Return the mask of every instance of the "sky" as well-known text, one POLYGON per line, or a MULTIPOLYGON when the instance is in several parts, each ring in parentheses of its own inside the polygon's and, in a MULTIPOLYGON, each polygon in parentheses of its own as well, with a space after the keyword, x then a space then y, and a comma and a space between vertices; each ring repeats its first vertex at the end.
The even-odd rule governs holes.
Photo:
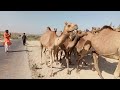
POLYGON ((57 28, 58 31, 63 31, 64 25, 65 22, 69 22, 76 23, 81 30, 90 29, 93 27, 102 27, 104 25, 109 25, 112 21, 112 26, 113 24, 116 28, 120 23, 120 11, 0 11, 0 31, 3 31, 7 29, 11 32, 19 32, 24 33, 22 32, 36 34, 41 34, 46 31, 46 27, 50 26, 52 28, 57 28))

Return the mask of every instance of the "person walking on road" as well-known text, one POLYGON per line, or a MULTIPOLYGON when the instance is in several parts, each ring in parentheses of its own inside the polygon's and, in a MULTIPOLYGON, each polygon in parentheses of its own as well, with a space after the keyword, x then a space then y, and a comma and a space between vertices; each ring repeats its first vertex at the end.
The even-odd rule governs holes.
POLYGON ((24 32, 22 37, 23 45, 27 44, 26 43, 26 38, 27 38, 24 32))
POLYGON ((10 32, 9 34, 9 30, 5 30, 3 37, 4 37, 4 42, 5 52, 8 52, 8 50, 11 44, 12 44, 10 40, 11 34, 10 32))

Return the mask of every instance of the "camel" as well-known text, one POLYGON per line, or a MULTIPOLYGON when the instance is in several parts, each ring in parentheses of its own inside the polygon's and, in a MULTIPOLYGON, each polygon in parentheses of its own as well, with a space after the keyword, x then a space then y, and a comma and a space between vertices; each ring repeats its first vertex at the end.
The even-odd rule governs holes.
MULTIPOLYGON (((62 31, 58 32, 56 27, 55 29, 54 27, 54 30, 57 36, 61 36, 62 35, 62 31)), ((47 48, 44 48, 43 53, 46 54, 47 50, 47 48)), ((51 29, 50 27, 49 29, 51 29)))
POLYGON ((80 32, 79 34, 79 31, 75 31, 76 35, 74 35, 72 34, 71 38, 67 38, 66 40, 61 47, 62 50, 64 50, 66 59, 67 67, 67 74, 70 74, 69 65, 70 62, 71 64, 71 59, 70 61, 71 57, 70 59, 71 56, 71 53, 79 40, 80 40, 80 38, 88 34, 86 32, 82 33, 80 32), (73 38, 74 36, 74 40, 73 38))
MULTIPOLYGON (((92 34, 96 35, 102 30, 99 28, 92 27, 92 30, 91 31, 87 30, 86 34, 87 32, 87 35, 82 37, 78 42, 74 49, 74 53, 78 54, 76 55, 78 56, 76 62, 77 60, 77 67, 76 71, 78 74, 79 70, 79 66, 81 59, 82 61, 87 67, 87 64, 83 58, 85 56, 89 53, 91 53, 92 48, 91 45, 91 41, 90 43, 91 38, 93 35, 92 34)), ((91 69, 94 70, 94 68, 91 69)))
MULTIPOLYGON (((76 62, 77 60, 76 64, 77 62, 77 67, 76 71, 78 74, 80 61, 84 58, 83 57, 87 55, 90 50, 91 46, 89 39, 90 41, 91 39, 91 34, 88 33, 91 31, 86 32, 87 34, 87 35, 82 37, 78 42, 75 47, 74 53, 78 54, 77 55, 77 59, 76 62)), ((82 62, 86 65, 88 64, 84 61, 82 62)), ((94 33, 93 30, 92 33, 94 33)))
POLYGON ((103 77, 99 69, 98 64, 98 58, 99 56, 103 56, 108 58, 112 58, 113 60, 113 58, 117 60, 119 60, 118 63, 118 64, 115 70, 114 75, 115 78, 118 78, 120 74, 120 44, 119 46, 120 42, 120 32, 117 32, 113 30, 114 29, 109 26, 105 25, 106 26, 103 26, 98 34, 96 35, 90 32, 88 32, 89 37, 90 35, 89 44, 93 49, 92 53, 93 53, 94 66, 100 77, 101 78, 103 79, 103 77), (104 42, 104 46, 103 44, 104 42), (116 58, 117 57, 119 58, 116 58))
POLYGON ((99 75, 100 76, 102 77, 101 73, 98 67, 98 56, 102 56, 110 58, 114 58, 116 59, 115 57, 117 56, 119 61, 115 71, 114 73, 114 77, 117 78, 119 77, 120 73, 120 44, 119 46, 120 42, 120 32, 113 31, 113 30, 114 29, 109 26, 103 26, 103 28, 102 28, 100 33, 99 31, 99 34, 92 37, 91 42, 92 47, 94 48, 93 57, 95 65, 95 69, 96 69, 99 75), (104 44, 104 45, 101 44, 105 43, 104 44))
POLYGON ((69 37, 70 33, 71 32, 78 29, 78 28, 77 24, 70 23, 66 22, 64 28, 62 35, 58 37, 55 32, 56 31, 52 31, 49 29, 42 35, 40 39, 41 49, 41 62, 42 60, 42 53, 43 47, 47 48, 48 49, 50 53, 51 65, 51 71, 52 71, 50 76, 53 76, 53 72, 52 68, 53 66, 53 62, 55 58, 54 58, 56 53, 57 53, 59 46, 63 44, 68 37, 69 37), (52 58, 52 50, 54 55, 52 58))
MULTIPOLYGON (((47 31, 43 34, 41 35, 40 40, 40 44, 41 54, 41 58, 40 62, 41 60, 41 65, 45 63, 42 63, 42 53, 45 53, 45 55, 48 48, 44 45, 45 43, 49 42, 49 40, 48 38, 46 42, 45 41, 43 45, 42 42, 46 40, 45 37, 47 37, 47 33, 55 34, 56 32, 55 28, 53 32, 50 27, 47 27, 47 31)), ((50 36, 49 35, 49 37, 50 37, 50 36)))

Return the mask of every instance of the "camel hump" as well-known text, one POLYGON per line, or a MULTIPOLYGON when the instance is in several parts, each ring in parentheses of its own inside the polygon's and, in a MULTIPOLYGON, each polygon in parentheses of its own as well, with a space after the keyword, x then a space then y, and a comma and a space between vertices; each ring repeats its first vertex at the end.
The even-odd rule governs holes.
POLYGON ((101 30, 105 29, 109 29, 113 30, 114 29, 110 26, 105 25, 105 26, 102 27, 101 30))

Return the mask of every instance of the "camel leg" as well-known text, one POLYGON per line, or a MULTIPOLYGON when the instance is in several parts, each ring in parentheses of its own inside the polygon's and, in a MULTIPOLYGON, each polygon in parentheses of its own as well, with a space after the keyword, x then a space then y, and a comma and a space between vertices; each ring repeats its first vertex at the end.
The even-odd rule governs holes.
POLYGON ((78 52, 77 55, 78 53, 78 59, 76 60, 77 62, 77 68, 76 72, 79 72, 79 66, 80 62, 82 59, 87 53, 89 49, 85 50, 84 48, 81 52, 80 56, 78 52))
POLYGON ((82 60, 82 61, 85 66, 89 66, 88 65, 85 61, 85 59, 82 60))
POLYGON ((120 73, 120 55, 119 57, 119 61, 114 73, 114 78, 117 79, 119 77, 120 73))
POLYGON ((61 63, 63 51, 60 51, 60 61, 61 63))
POLYGON ((70 74, 69 65, 69 56, 68 58, 69 55, 68 54, 70 53, 66 52, 66 58, 67 70, 67 74, 70 74))
POLYGON ((50 66, 51 70, 51 74, 50 77, 53 77, 53 59, 52 54, 52 50, 50 50, 50 58, 51 62, 50 66))
POLYGON ((66 59, 66 51, 65 50, 60 51, 61 53, 60 53, 60 63, 61 63, 61 67, 63 63, 62 63, 62 60, 66 59), (65 55, 63 56, 63 51, 65 53, 65 55), (63 56, 63 57, 62 56, 63 56))
POLYGON ((58 54, 59 50, 57 48, 56 53, 56 58, 57 64, 56 62, 57 66, 59 64, 58 59, 58 54))
POLYGON ((63 63, 62 62, 62 61, 65 57, 66 56, 62 57, 63 53, 63 51, 61 49, 60 54, 60 56, 59 61, 62 68, 63 63))
POLYGON ((100 76, 101 79, 104 79, 102 75, 98 66, 98 56, 94 51, 93 54, 94 66, 96 70, 97 71, 99 76, 100 76))
POLYGON ((46 56, 46 51, 47 51, 45 47, 44 49, 43 52, 46 56))
POLYGON ((42 55, 43 49, 43 45, 42 44, 40 45, 41 49, 41 51, 40 49, 41 53, 40 56, 41 54, 40 58, 41 56, 40 64, 43 65, 42 60, 42 55))
POLYGON ((76 71, 77 73, 81 70, 79 70, 80 58, 82 57, 78 56, 76 61, 77 65, 76 71))
POLYGON ((57 65, 58 57, 58 50, 55 46, 54 51, 54 60, 56 63, 57 65))
POLYGON ((71 56, 72 52, 70 50, 69 52, 69 63, 70 65, 74 65, 71 60, 71 56))

